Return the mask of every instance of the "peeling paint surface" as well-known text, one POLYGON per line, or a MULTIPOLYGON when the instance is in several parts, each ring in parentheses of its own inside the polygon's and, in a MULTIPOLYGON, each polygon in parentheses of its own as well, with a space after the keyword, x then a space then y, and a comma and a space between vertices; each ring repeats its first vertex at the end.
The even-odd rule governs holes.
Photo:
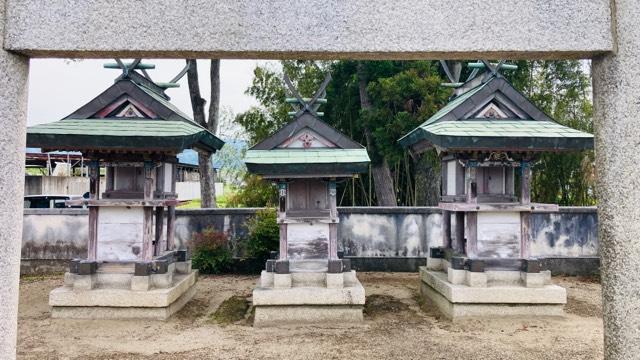
POLYGON ((288 258, 292 261, 307 260, 328 259, 328 246, 329 224, 313 222, 309 223, 287 224, 287 243, 288 247, 287 252, 288 258))
POLYGON ((564 256, 568 257, 585 256, 598 256, 599 252, 598 246, 597 229, 597 214, 594 212, 581 212, 577 213, 542 213, 532 214, 531 219, 531 242, 530 247, 531 255, 536 257, 555 256, 564 256))
POLYGON ((477 220, 477 256, 489 258, 516 258, 520 257, 521 226, 519 212, 487 212, 485 213, 478 213, 477 220))
POLYGON ((424 214, 361 214, 351 213, 349 214, 340 214, 340 222, 338 229, 339 246, 346 256, 362 256, 369 257, 374 256, 392 257, 396 256, 407 257, 425 257, 429 247, 442 245, 441 224, 441 217, 440 213, 424 214))
POLYGON ((33 215, 25 214, 23 225, 22 254, 22 259, 71 259, 79 257, 86 257, 87 250, 88 228, 88 216, 84 213, 80 212, 76 214, 63 214, 54 212, 53 214, 39 215, 33 215))

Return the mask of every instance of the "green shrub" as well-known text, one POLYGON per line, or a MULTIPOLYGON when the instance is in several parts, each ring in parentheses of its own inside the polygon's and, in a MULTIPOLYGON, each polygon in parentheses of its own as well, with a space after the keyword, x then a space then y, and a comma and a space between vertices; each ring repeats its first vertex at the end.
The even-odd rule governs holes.
POLYGON ((272 206, 277 203, 277 190, 275 185, 267 181, 262 180, 260 177, 251 174, 247 174, 244 179, 244 185, 238 189, 238 191, 228 197, 226 205, 228 207, 259 207, 272 206))
POLYGON ((247 255, 251 257, 261 258, 266 260, 269 257, 270 251, 277 251, 279 248, 279 227, 277 223, 277 217, 275 209, 262 209, 256 213, 256 217, 248 221, 247 227, 249 231, 249 235, 247 243, 247 255))
POLYGON ((232 261, 232 254, 229 248, 228 236, 223 232, 217 231, 212 227, 208 227, 198 233, 194 233, 191 240, 192 260, 193 267, 197 269, 202 273, 209 273, 207 274, 219 273, 227 271, 232 261))

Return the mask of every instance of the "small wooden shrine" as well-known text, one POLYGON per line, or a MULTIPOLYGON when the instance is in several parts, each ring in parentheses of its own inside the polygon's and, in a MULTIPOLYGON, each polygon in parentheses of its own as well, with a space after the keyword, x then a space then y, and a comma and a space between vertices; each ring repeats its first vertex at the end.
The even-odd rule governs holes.
POLYGON ((523 314, 533 314, 532 306, 541 313, 561 312, 567 297, 564 289, 549 284, 549 274, 541 271, 539 260, 529 255, 530 213, 558 211, 558 205, 532 203, 530 194, 531 170, 537 155, 546 152, 578 151, 593 148, 593 135, 558 124, 537 108, 499 73, 500 68, 514 68, 502 62, 495 64, 483 61, 468 65, 474 69, 466 83, 461 83, 453 76, 446 63, 442 63, 452 82, 447 85, 455 88, 454 95, 448 104, 420 126, 402 138, 400 143, 417 154, 434 147, 441 157, 441 198, 443 243, 441 247, 431 247, 428 269, 422 269, 423 293, 432 298, 450 317, 501 314, 517 314, 518 308, 504 305, 529 305, 522 308, 523 314), (465 298, 466 292, 474 295, 462 301, 455 298, 465 298), (485 303, 496 303, 494 309, 485 303), (536 288, 535 292, 526 289, 536 288))
POLYGON ((87 258, 73 261, 63 287, 53 290, 50 295, 53 317, 91 317, 112 318, 145 317, 164 319, 182 307, 193 296, 196 273, 192 271, 186 251, 177 249, 174 239, 175 225, 177 153, 189 148, 210 153, 220 149, 224 143, 210 132, 196 123, 170 103, 165 91, 169 87, 175 87, 177 79, 167 84, 153 82, 146 71, 155 67, 137 60, 126 64, 119 60, 114 64, 106 64, 107 68, 120 68, 122 73, 108 89, 61 121, 29 127, 27 137, 28 147, 42 147, 43 151, 64 150, 78 151, 89 160, 90 197, 86 199, 67 201, 67 205, 83 205, 89 208, 87 258), (103 190, 100 179, 103 168, 105 180, 103 190))
POLYGON ((337 321, 342 322, 361 321, 364 302, 364 290, 351 269, 349 261, 338 258, 337 230, 338 222, 336 183, 368 170, 369 159, 366 149, 319 119, 322 113, 317 112, 320 105, 326 102, 322 97, 330 78, 328 74, 325 81, 312 99, 302 98, 285 75, 285 80, 295 97, 286 100, 296 109, 291 113, 293 120, 270 137, 248 150, 245 157, 245 162, 249 171, 277 184, 279 193, 277 220, 280 227, 280 248, 277 258, 268 261, 258 286, 253 293, 253 300, 256 311, 254 324, 258 326, 291 322, 337 321))

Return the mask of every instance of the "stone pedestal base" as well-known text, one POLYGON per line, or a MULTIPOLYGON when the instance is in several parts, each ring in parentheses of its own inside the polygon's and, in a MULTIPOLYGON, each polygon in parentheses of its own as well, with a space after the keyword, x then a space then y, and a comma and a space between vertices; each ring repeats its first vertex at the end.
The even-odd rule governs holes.
POLYGON ((190 266, 186 266, 177 271, 172 266, 170 275, 163 274, 160 280, 160 275, 138 276, 128 272, 113 272, 97 273, 89 275, 65 274, 65 285, 50 292, 49 301, 52 318, 98 319, 142 319, 165 320, 178 311, 194 296, 198 272, 191 270, 190 266))
POLYGON ((448 274, 442 271, 429 270, 425 267, 420 267, 421 283, 421 295, 431 300, 438 308, 443 315, 452 320, 470 317, 503 316, 564 316, 563 308, 566 303, 566 289, 546 282, 539 284, 534 284, 518 271, 487 271, 481 285, 475 287, 476 281, 463 280, 450 282, 449 278, 469 278, 463 274, 448 274))
POLYGON ((356 277, 355 271, 346 272, 337 274, 321 273, 302 273, 276 274, 263 271, 261 278, 253 292, 253 304, 255 309, 254 326, 260 327, 295 324, 328 323, 355 323, 363 321, 363 308, 365 301, 365 292, 363 287, 356 277))

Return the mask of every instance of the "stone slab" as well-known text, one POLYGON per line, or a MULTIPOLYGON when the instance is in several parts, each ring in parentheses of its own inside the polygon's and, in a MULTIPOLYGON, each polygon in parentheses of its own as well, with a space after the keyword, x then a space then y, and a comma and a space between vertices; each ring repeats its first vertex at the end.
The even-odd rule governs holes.
POLYGON ((51 291, 49 297, 49 305, 53 307, 130 307, 134 308, 141 307, 153 307, 160 308, 169 306, 179 298, 195 284, 197 277, 197 271, 193 271, 190 275, 176 275, 174 281, 174 287, 163 289, 155 289, 148 291, 133 291, 129 289, 119 289, 101 288, 89 290, 75 290, 69 287, 65 286, 57 288, 51 291))
POLYGON ((488 0, 480 1, 405 0, 400 4, 394 0, 349 0, 328 2, 321 0, 284 1, 222 0, 215 1, 135 0, 41 0, 37 1, 7 0, 5 49, 36 56, 89 57, 204 58, 271 58, 310 59, 365 58, 371 59, 478 58, 570 57, 585 58, 614 50, 610 0, 555 1, 488 0), (482 14, 481 19, 462 20, 461 14, 482 14), (186 18, 191 26, 183 26, 186 18), (314 34, 312 42, 307 34, 314 34))
MULTIPOLYGON (((296 286, 289 288, 256 287, 253 292, 253 305, 257 307, 260 306, 291 306, 314 305, 364 305, 365 301, 365 289, 355 276, 355 271, 346 273, 343 273, 343 287, 339 288, 327 288, 325 281, 326 277, 322 277, 322 282, 315 286, 296 286)), ((316 276, 307 276, 307 280, 318 280, 316 276)))
POLYGON ((526 316, 524 317, 539 316, 564 316, 563 304, 515 304, 457 303, 453 303, 449 301, 437 291, 424 282, 421 282, 421 295, 429 299, 446 318, 454 321, 467 318, 480 317, 526 316))
POLYGON ((87 319, 98 319, 113 320, 134 319, 157 320, 165 320, 183 308, 192 298, 196 292, 196 287, 193 283, 176 301, 165 307, 126 307, 94 306, 90 307, 82 306, 53 306, 51 309, 52 318, 87 319))
POLYGON ((451 303, 482 304, 557 304, 562 305, 566 304, 566 290, 560 286, 554 285, 546 285, 534 288, 528 288, 521 285, 490 286, 486 287, 471 287, 464 285, 456 285, 452 284, 447 281, 447 275, 441 272, 430 271, 423 267, 420 272, 421 281, 440 294, 451 303))
POLYGON ((358 323, 363 321, 363 306, 318 306, 259 306, 255 308, 254 327, 262 327, 282 325, 299 325, 325 323, 336 324, 351 324, 358 323))

